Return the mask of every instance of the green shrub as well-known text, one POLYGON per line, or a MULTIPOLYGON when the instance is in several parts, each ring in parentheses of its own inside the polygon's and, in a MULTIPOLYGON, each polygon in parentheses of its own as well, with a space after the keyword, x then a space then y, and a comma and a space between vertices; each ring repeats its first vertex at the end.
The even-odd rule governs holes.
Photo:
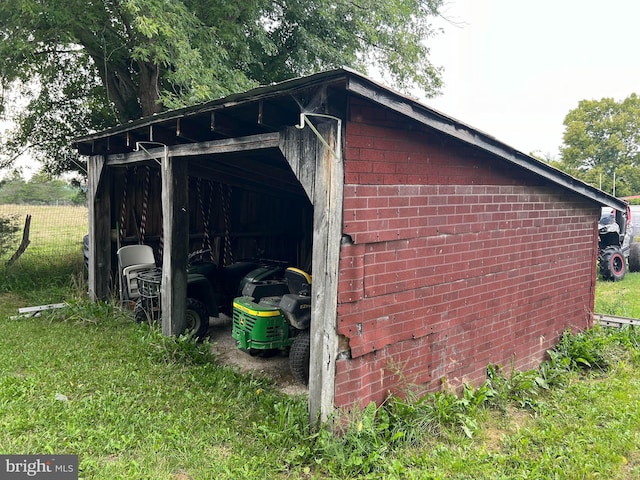
POLYGON ((17 222, 17 217, 9 215, 10 216, 0 216, 0 257, 2 256, 12 248, 16 248, 16 235, 19 230, 19 226, 17 222))

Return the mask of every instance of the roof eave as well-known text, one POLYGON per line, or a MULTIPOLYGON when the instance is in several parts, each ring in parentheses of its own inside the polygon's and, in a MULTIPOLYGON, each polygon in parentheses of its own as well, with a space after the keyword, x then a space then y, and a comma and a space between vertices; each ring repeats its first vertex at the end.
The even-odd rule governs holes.
POLYGON ((512 148, 487 134, 421 103, 414 99, 394 91, 353 70, 346 68, 339 68, 270 85, 257 87, 249 91, 232 95, 198 105, 170 111, 133 121, 99 132, 74 139, 75 145, 102 139, 134 129, 147 127, 159 122, 164 122, 269 98, 290 94, 295 91, 342 82, 346 90, 419 122, 444 134, 486 151, 593 201, 603 205, 618 209, 625 208, 625 202, 531 156, 512 148))

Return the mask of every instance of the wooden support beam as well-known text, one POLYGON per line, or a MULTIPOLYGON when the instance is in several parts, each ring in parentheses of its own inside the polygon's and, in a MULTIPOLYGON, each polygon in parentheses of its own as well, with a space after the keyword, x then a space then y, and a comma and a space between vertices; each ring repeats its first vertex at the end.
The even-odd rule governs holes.
MULTIPOLYGON (((219 154, 259 150, 271 148, 278 148, 279 144, 279 133, 275 132, 228 139, 180 145, 175 145, 167 147, 169 156, 176 157, 184 157, 219 154)), ((147 148, 146 151, 142 150, 140 151, 106 156, 108 166, 128 164, 139 162, 148 161, 151 156, 160 159, 164 153, 164 148, 147 148)))
POLYGON ((111 209, 111 192, 112 174, 105 167, 105 156, 91 156, 88 162, 88 196, 90 200, 88 205, 89 229, 89 250, 88 283, 89 295, 92 300, 106 300, 109 296, 109 279, 111 275, 111 233, 110 229, 111 209))
POLYGON ((162 159, 162 201, 164 246, 163 253, 161 294, 162 334, 169 336, 177 335, 184 331, 187 293, 187 262, 189 243, 188 167, 186 159, 167 156, 162 159))
POLYGON ((328 420, 334 409, 336 359, 338 352, 337 317, 337 302, 340 243, 342 235, 344 172, 342 160, 341 123, 335 120, 328 120, 318 125, 315 132, 311 128, 297 129, 293 126, 283 133, 284 141, 280 147, 292 169, 302 184, 314 207, 312 307, 309 385, 309 411, 311 423, 328 420))
POLYGON ((313 203, 314 199, 314 195, 316 168, 316 154, 315 149, 318 142, 313 132, 309 128, 302 130, 292 127, 281 133, 280 148, 296 177, 304 189, 309 200, 313 203))

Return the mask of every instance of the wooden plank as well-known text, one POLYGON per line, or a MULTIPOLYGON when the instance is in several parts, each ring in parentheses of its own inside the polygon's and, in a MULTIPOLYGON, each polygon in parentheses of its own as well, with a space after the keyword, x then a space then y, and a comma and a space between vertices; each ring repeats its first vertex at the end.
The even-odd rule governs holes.
POLYGON ((281 133, 280 149, 298 180, 302 185, 309 200, 313 203, 315 199, 314 197, 316 166, 316 157, 315 146, 318 142, 310 128, 300 129, 294 127, 290 127, 281 133))
POLYGON ((26 317, 26 318, 30 318, 37 317, 44 311, 62 308, 66 307, 68 305, 65 303, 58 303, 56 304, 51 304, 38 306, 28 307, 23 307, 18 309, 19 314, 14 316, 9 317, 13 320, 26 317))
MULTIPOLYGON (((186 157, 229 153, 259 150, 271 148, 278 148, 280 143, 279 138, 279 133, 275 132, 228 139, 179 145, 168 146, 168 156, 173 157, 186 157)), ((150 156, 160 160, 164 154, 164 148, 148 148, 144 150, 120 154, 116 154, 107 156, 107 164, 111 166, 148 161, 150 156)))
POLYGON ((189 243, 189 212, 188 189, 188 171, 187 160, 168 156, 162 163, 162 202, 164 246, 163 253, 161 295, 162 333, 167 336, 179 335, 185 328, 185 321, 187 286, 187 275, 186 271, 189 243))
POLYGON ((62 308, 67 305, 64 303, 59 303, 55 304, 50 304, 38 306, 28 307, 23 307, 18 309, 19 314, 30 313, 41 312, 43 311, 62 308))
POLYGON ((640 319, 635 319, 635 318, 607 315, 595 313, 594 316, 594 321, 602 326, 619 327, 626 325, 636 326, 640 326, 640 319))

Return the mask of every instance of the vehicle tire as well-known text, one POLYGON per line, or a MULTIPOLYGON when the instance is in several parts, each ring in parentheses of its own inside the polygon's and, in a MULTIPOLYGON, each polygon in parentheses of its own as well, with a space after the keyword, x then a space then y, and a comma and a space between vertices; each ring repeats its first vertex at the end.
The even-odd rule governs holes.
POLYGON ((199 339, 205 337, 209 327, 209 318, 206 306, 203 302, 194 298, 187 298, 187 303, 185 319, 186 329, 192 331, 195 337, 199 339))
POLYGON ((615 246, 609 246, 604 249, 599 258, 600 273, 604 280, 617 281, 622 280, 626 273, 626 261, 619 247, 615 246))
POLYGON ((290 350, 289 358, 290 368, 295 379, 304 384, 308 384, 309 378, 310 346, 310 330, 303 330, 295 338, 290 350))
POLYGON ((629 272, 640 272, 640 243, 632 243, 630 246, 629 256, 628 260, 629 266, 629 272))

